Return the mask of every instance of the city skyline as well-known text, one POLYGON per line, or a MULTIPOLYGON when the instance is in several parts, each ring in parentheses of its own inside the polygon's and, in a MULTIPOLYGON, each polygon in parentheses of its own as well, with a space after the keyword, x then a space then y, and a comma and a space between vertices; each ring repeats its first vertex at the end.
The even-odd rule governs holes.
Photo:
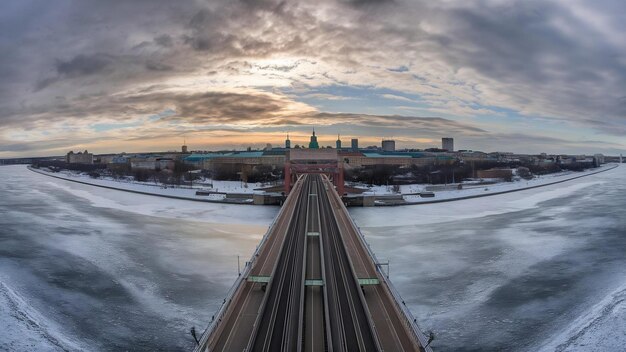
POLYGON ((314 126, 322 146, 334 146, 338 132, 347 146, 351 138, 359 138, 361 146, 379 145, 382 138, 394 137, 397 149, 438 147, 442 137, 454 137, 458 149, 528 153, 617 154, 626 152, 626 107, 622 91, 626 83, 626 49, 621 38, 625 25, 619 18, 626 5, 612 0, 591 5, 578 1, 523 2, 517 1, 450 2, 441 3, 392 1, 323 1, 312 4, 293 2, 197 2, 172 5, 168 2, 123 2, 108 4, 87 1, 43 2, 5 2, 0 7, 0 46, 5 54, 0 60, 0 71, 5 78, 0 83, 0 158, 61 155, 70 150, 89 150, 97 153, 178 150, 184 138, 192 150, 261 148, 267 143, 281 147, 288 132, 293 144, 305 144, 314 126))

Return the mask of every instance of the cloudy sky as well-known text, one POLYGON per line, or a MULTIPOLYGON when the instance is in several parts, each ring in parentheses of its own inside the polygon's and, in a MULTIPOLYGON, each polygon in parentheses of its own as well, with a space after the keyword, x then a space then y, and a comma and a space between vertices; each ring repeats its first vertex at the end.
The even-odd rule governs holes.
POLYGON ((289 131, 293 144, 305 142, 314 125, 322 145, 333 144, 338 132, 346 144, 350 138, 358 137, 363 145, 379 144, 382 138, 394 138, 400 147, 437 147, 442 136, 454 137, 457 148, 489 151, 594 153, 626 153, 626 2, 598 0, 513 1, 499 0, 422 1, 418 0, 318 0, 314 1, 232 0, 179 1, 163 0, 100 0, 53 1, 5 0, 0 5, 0 157, 64 154, 71 149, 87 149, 100 152, 175 150, 186 140, 191 149, 226 149, 280 145, 289 131))

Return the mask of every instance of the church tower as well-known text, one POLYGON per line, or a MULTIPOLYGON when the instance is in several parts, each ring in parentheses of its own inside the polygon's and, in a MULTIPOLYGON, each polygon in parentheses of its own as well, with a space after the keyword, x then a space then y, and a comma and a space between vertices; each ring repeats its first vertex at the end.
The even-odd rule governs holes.
POLYGON ((339 150, 341 149, 341 143, 340 136, 338 133, 338 137, 336 141, 336 149, 339 150))
POLYGON ((314 128, 313 131, 311 138, 310 136, 309 150, 310 149, 319 149, 319 146, 315 132, 314 128))
POLYGON ((286 149, 290 149, 291 147, 291 142, 289 138, 289 134, 287 134, 287 139, 285 141, 285 147, 286 149))

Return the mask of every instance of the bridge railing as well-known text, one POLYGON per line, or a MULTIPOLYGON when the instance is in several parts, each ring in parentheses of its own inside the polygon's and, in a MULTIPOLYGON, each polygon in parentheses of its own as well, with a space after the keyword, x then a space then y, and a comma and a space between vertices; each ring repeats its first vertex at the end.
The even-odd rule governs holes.
POLYGON ((197 352, 201 352, 205 350, 210 337, 213 331, 218 327, 226 313, 233 299, 235 294, 242 283, 247 277, 252 268, 253 264, 258 256, 259 252, 269 237, 269 235, 277 222, 286 210, 287 206, 286 201, 272 221, 262 239, 257 246, 250 260, 246 264, 242 273, 238 277, 227 293, 226 297, 220 307, 203 333, 198 345, 194 351, 197 352))
MULTIPOLYGON (((397 308, 403 313, 404 320, 403 322, 408 329, 419 342, 426 352, 432 352, 432 349, 428 345, 428 340, 418 325, 417 320, 406 306, 405 302, 402 298, 397 290, 390 281, 386 275, 381 269, 380 265, 374 265, 382 278, 384 284, 385 284, 393 298, 397 308)), ((349 219, 352 225, 357 232, 362 243, 373 260, 377 264, 379 263, 378 259, 371 249, 360 229, 349 214, 347 217, 349 219)), ((346 213, 348 213, 342 201, 341 206, 346 213)))
POLYGON ((223 302, 218 311, 213 317, 207 328, 205 330, 202 335, 198 345, 195 350, 198 352, 203 351, 206 349, 209 337, 210 337, 212 332, 218 327, 220 323, 232 301, 234 295, 241 284, 243 280, 246 276, 249 266, 246 266, 243 273, 237 278, 235 282, 228 291, 226 297, 223 302))

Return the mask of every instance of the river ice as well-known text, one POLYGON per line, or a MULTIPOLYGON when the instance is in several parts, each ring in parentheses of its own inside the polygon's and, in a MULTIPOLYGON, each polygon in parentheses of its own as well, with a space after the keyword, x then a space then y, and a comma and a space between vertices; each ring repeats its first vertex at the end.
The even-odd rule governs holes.
POLYGON ((626 344, 626 196, 626 168, 622 166, 612 171, 549 187, 478 199, 420 206, 378 209, 352 208, 351 213, 380 260, 390 260, 391 279, 424 329, 434 331, 437 336, 432 348, 443 351, 623 351, 626 344))
MULTIPOLYGON (((0 327, 0 350, 16 351, 135 350, 189 350, 194 346, 188 331, 192 325, 202 332, 237 275, 237 254, 243 262, 250 256, 279 208, 190 202, 109 190, 53 179, 27 170, 24 166, 0 166, 0 327)), ((352 215, 380 260, 390 260, 390 277, 424 330, 433 330, 437 337, 433 345, 436 351, 616 351, 626 344, 626 192, 626 166, 607 172, 552 186, 491 197, 440 204, 382 208, 351 208, 352 215)))

